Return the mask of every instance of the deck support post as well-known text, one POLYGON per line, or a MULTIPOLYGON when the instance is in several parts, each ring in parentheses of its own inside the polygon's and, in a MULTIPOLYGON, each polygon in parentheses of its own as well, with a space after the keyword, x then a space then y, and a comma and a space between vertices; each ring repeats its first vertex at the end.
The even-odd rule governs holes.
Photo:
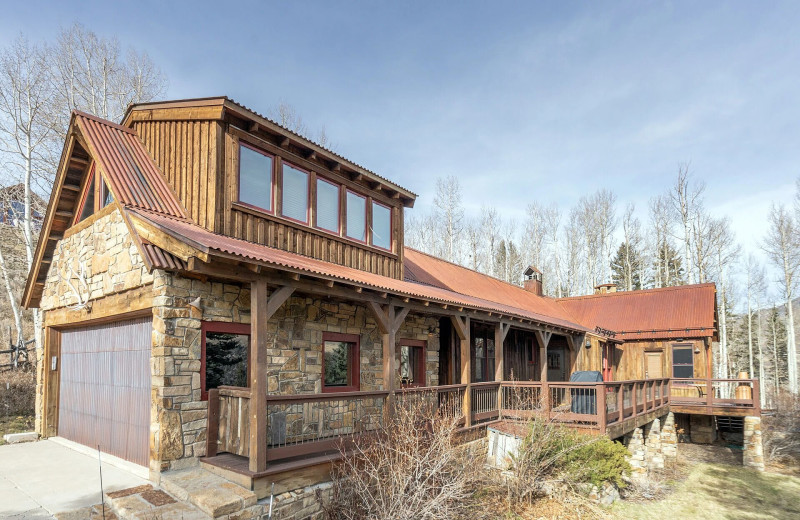
POLYGON ((385 414, 391 414, 393 409, 395 397, 396 365, 396 336, 410 309, 406 307, 399 307, 392 304, 380 305, 374 302, 368 302, 368 306, 376 320, 379 329, 381 333, 383 352, 383 389, 388 392, 384 410, 385 414))
POLYGON ((624 384, 620 383, 617 388, 617 397, 616 395, 617 403, 617 407, 619 414, 619 424, 622 424, 624 417, 624 384))
POLYGON ((497 404, 499 416, 502 416, 502 403, 503 391, 502 384, 505 372, 504 365, 504 343, 510 328, 510 324, 501 321, 496 324, 495 329, 495 337, 494 341, 495 345, 495 381, 502 383, 498 386, 497 404))
POLYGON ((469 316, 452 315, 451 320, 455 331, 460 341, 461 375, 461 384, 466 384, 462 405, 462 409, 465 420, 465 427, 472 426, 471 401, 471 377, 472 371, 470 345, 470 320, 469 316))
POLYGON ((709 414, 712 410, 713 404, 713 392, 714 390, 712 384, 712 355, 710 343, 707 339, 704 342, 706 353, 706 363, 707 367, 706 382, 706 405, 708 408, 709 414))
POLYGON ((250 472, 260 472, 266 470, 267 464, 266 446, 267 442, 267 349, 268 293, 266 279, 258 279, 250 284, 251 292, 251 330, 250 353, 250 387, 251 393, 249 410, 250 414, 249 467, 250 472))
POLYGON ((541 408, 544 416, 548 421, 550 418, 551 402, 548 383, 547 366, 547 347, 552 336, 551 332, 540 330, 535 330, 534 333, 539 346, 540 371, 541 393, 541 408))

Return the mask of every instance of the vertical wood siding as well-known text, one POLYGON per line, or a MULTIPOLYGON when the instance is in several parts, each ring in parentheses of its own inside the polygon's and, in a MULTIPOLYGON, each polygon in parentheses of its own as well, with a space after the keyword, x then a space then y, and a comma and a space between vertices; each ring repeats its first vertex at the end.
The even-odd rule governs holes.
POLYGON ((144 466, 148 465, 149 443, 151 374, 150 365, 152 323, 149 317, 140 319, 66 330, 61 333, 61 366, 58 431, 60 436, 119 457, 144 466))

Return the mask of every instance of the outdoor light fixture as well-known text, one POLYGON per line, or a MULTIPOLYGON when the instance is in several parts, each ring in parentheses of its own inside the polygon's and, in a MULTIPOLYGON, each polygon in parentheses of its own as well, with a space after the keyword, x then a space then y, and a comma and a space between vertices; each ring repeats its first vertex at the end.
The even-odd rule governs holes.
POLYGON ((196 297, 195 299, 187 303, 187 306, 191 307, 198 311, 202 310, 201 307, 201 299, 200 297, 196 297))

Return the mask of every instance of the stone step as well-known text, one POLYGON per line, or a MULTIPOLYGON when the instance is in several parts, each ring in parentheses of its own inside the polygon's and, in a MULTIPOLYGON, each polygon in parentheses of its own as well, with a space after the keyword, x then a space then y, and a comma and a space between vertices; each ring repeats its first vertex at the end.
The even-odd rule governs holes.
POLYGON ((172 471, 162 474, 161 479, 161 487, 175 497, 196 507, 213 519, 247 520, 258 517, 255 510, 263 510, 262 506, 258 505, 255 493, 229 481, 220 476, 199 467, 195 467, 187 469, 172 471))
POLYGON ((166 520, 211 520, 211 517, 197 508, 183 501, 178 500, 171 495, 160 489, 155 489, 150 485, 145 485, 107 493, 104 498, 106 508, 120 520, 149 520, 153 519, 166 520))

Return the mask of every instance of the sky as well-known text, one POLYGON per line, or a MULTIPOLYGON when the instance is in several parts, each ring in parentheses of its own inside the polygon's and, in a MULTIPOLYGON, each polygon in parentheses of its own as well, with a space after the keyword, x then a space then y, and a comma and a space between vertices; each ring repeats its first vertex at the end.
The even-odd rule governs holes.
POLYGON ((745 250, 758 253, 771 202, 791 204, 800 156, 800 2, 653 2, 472 2, 468 1, 262 2, 42 2, 1 0, 0 45, 5 46, 21 32, 33 40, 51 39, 61 28, 77 20, 100 35, 117 37, 122 45, 146 51, 169 78, 167 99, 225 95, 264 114, 281 102, 292 104, 310 129, 324 128, 337 152, 420 195, 416 207, 425 211, 433 201, 436 178, 455 174, 460 179, 467 211, 476 213, 483 204, 498 207, 505 218, 521 220, 527 203, 538 200, 568 208, 582 196, 603 188, 617 193, 620 215, 625 204, 634 202, 643 221, 649 199, 673 184, 679 164, 689 162, 694 176, 707 184, 706 205, 715 216, 728 215, 745 250))

